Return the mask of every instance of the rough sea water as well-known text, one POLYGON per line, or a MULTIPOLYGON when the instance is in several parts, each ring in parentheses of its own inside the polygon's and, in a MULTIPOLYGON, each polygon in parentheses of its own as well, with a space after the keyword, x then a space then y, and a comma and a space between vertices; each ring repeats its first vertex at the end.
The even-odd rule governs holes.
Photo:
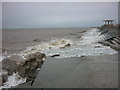
MULTIPOLYGON (((109 54, 110 56, 110 54, 114 54, 118 53, 117 51, 107 46, 101 45, 103 44, 97 43, 102 40, 103 40, 101 36, 101 33, 97 30, 99 29, 96 28, 92 29, 88 31, 83 33, 83 35, 80 39, 76 40, 73 39, 73 40, 65 38, 59 38, 53 39, 48 42, 42 42, 42 43, 37 45, 31 46, 27 48, 18 54, 21 55, 23 58, 25 55, 29 55, 31 53, 38 52, 38 51, 42 52, 46 54, 46 56, 50 56, 57 55, 53 58, 63 58, 74 57, 89 56, 93 56, 109 54)), ((8 81, 0 88, 5 87, 9 87, 18 85, 25 82, 26 80, 26 78, 22 78, 16 73, 11 76, 9 76, 8 81)), ((6 57, 3 56, 0 61, 3 61, 1 60, 6 57)))
POLYGON ((66 38, 57 39, 57 38, 52 40, 48 42, 44 42, 41 44, 29 47, 25 50, 20 53, 20 55, 24 56, 25 55, 31 53, 37 52, 38 51, 43 52, 47 55, 46 56, 58 55, 60 56, 54 58, 61 58, 74 57, 78 57, 92 55, 96 56, 94 55, 109 54, 113 54, 117 53, 117 51, 112 49, 111 48, 107 46, 103 46, 102 44, 98 43, 99 41, 103 40, 100 33, 97 28, 93 28, 95 29, 92 29, 84 33, 82 37, 80 39, 76 40, 64 39, 66 38))

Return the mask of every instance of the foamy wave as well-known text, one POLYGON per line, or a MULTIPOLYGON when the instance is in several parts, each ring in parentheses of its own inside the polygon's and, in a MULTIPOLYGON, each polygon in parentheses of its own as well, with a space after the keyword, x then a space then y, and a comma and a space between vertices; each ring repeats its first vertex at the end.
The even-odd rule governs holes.
POLYGON ((82 45, 87 45, 96 44, 97 42, 102 40, 100 37, 101 33, 97 31, 99 30, 97 28, 93 28, 95 29, 92 29, 84 33, 81 39, 82 39, 79 43, 82 45))
POLYGON ((68 45, 72 45, 73 43, 71 40, 67 39, 55 39, 53 40, 52 40, 48 42, 44 42, 41 44, 40 44, 33 46, 29 47, 25 50, 20 53, 20 55, 24 56, 25 55, 29 55, 30 53, 39 52, 39 51, 44 52, 49 51, 55 49, 63 48, 67 46, 68 45))
POLYGON ((95 29, 92 29, 88 31, 83 34, 82 38, 77 41, 73 41, 68 39, 63 38, 61 39, 55 39, 48 42, 45 42, 41 44, 30 47, 29 47, 25 50, 21 52, 21 55, 25 55, 36 52, 40 51, 45 53, 47 56, 51 56, 57 54, 61 55, 57 58, 75 57, 79 57, 85 55, 83 56, 94 55, 109 54, 114 54, 118 52, 114 50, 107 46, 103 46, 103 45, 98 43, 98 41, 100 41, 101 40, 100 35, 100 31, 99 33, 97 28, 93 28, 95 29), (69 46, 71 47, 67 47, 67 45, 69 46))
POLYGON ((26 78, 24 78, 20 77, 18 73, 14 73, 13 75, 9 76, 8 77, 7 83, 6 81, 3 86, 0 87, 0 89, 4 88, 8 88, 13 87, 26 82, 26 78))

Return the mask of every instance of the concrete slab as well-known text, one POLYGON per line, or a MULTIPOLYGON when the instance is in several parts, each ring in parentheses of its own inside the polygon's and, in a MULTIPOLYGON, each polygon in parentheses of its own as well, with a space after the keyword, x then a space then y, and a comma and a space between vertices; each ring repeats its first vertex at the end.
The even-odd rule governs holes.
POLYGON ((117 88, 118 86, 118 56, 116 55, 102 55, 100 56, 90 56, 78 58, 69 58, 61 59, 51 58, 51 57, 46 60, 41 69, 32 87, 35 88, 117 88))

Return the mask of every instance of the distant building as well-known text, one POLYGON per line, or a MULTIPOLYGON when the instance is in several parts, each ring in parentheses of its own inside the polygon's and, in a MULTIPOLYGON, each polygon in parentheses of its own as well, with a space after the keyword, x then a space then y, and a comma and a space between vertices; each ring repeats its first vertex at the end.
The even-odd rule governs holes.
POLYGON ((104 24, 103 26, 113 26, 113 21, 116 21, 114 20, 103 20, 104 24))

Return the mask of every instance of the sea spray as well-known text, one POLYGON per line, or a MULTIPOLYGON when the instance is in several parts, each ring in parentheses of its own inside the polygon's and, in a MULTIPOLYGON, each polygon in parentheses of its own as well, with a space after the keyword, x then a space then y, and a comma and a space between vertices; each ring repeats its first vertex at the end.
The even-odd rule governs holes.
POLYGON ((5 86, 9 85, 10 86, 16 86, 22 83, 26 82, 26 78, 22 78, 18 73, 14 73, 14 74, 8 77, 8 81, 5 83, 4 84, 5 86))
POLYGON ((98 43, 97 42, 102 40, 100 37, 101 33, 97 31, 99 30, 97 28, 93 28, 95 29, 92 29, 88 31, 83 34, 82 39, 80 42, 83 42, 83 45, 90 45, 94 43, 98 43))
POLYGON ((6 81, 3 86, 0 87, 0 89, 4 88, 8 88, 13 87, 26 82, 26 78, 22 78, 18 73, 14 73, 13 75, 9 76, 8 77, 7 83, 6 81))
POLYGON ((44 42, 40 44, 33 46, 29 47, 25 50, 20 53, 21 55, 25 55, 31 53, 33 53, 39 51, 44 52, 46 55, 47 56, 57 55, 56 58, 60 58, 75 57, 85 56, 92 55, 110 54, 114 54, 118 52, 114 50, 107 46, 103 46, 102 44, 98 43, 98 42, 102 40, 101 38, 101 34, 97 28, 93 28, 95 29, 91 29, 83 34, 83 36, 77 41, 72 40, 63 38, 59 39, 55 38, 57 39, 52 39, 52 40, 48 42, 44 42))
POLYGON ((73 43, 71 40, 67 39, 52 39, 52 40, 48 42, 44 42, 41 44, 40 44, 33 46, 29 47, 25 50, 21 52, 20 51, 20 55, 25 56, 23 55, 28 55, 28 54, 41 51, 41 52, 45 52, 53 50, 55 50, 66 47, 69 45, 72 45, 73 43))

